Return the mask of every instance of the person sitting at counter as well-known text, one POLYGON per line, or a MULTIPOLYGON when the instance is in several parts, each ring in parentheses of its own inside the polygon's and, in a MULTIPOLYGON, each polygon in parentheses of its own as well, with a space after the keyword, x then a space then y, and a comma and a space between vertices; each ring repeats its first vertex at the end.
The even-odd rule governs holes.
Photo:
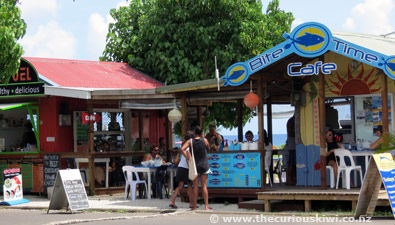
POLYGON ((246 141, 249 142, 253 142, 254 135, 253 135, 252 131, 248 130, 245 134, 246 141))
POLYGON ((159 147, 156 145, 152 145, 151 149, 149 154, 146 154, 143 160, 144 161, 152 161, 150 160, 154 161, 154 160, 159 158, 160 159, 161 159, 163 163, 166 163, 159 154, 159 147))
POLYGON ((216 126, 214 123, 210 123, 209 126, 209 132, 206 136, 207 141, 208 140, 210 148, 210 151, 219 151, 222 143, 222 135, 216 132, 216 126))
POLYGON ((22 139, 21 146, 23 148, 28 146, 28 144, 34 146, 38 145, 37 144, 37 142, 35 134, 33 130, 32 131, 33 126, 29 119, 25 125, 25 129, 26 129, 22 139))
POLYGON ((379 137, 375 142, 370 145, 370 149, 375 149, 380 146, 381 143, 383 143, 384 139, 382 135, 383 135, 383 129, 382 125, 379 125, 379 127, 378 125, 376 129, 375 127, 375 132, 377 136, 378 137, 379 137))
POLYGON ((326 157, 326 161, 327 165, 330 165, 334 170, 335 180, 337 176, 338 165, 337 165, 335 156, 334 151, 335 149, 342 148, 342 145, 336 141, 336 139, 334 136, 334 132, 332 129, 328 129, 326 133, 327 149, 326 157))

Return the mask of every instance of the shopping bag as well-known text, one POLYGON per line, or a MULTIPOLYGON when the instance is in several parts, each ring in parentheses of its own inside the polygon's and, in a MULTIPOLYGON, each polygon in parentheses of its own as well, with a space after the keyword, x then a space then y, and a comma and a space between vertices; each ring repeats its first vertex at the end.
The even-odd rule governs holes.
POLYGON ((193 181, 198 175, 197 171, 196 166, 195 160, 193 152, 193 141, 194 140, 190 139, 191 140, 190 144, 191 142, 191 151, 190 149, 191 156, 189 160, 189 173, 188 175, 189 179, 193 181))

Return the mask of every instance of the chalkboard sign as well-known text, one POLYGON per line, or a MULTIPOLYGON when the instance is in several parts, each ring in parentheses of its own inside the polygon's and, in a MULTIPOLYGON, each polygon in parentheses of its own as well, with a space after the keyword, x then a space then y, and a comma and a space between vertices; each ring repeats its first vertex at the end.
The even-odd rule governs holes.
POLYGON ((56 175, 60 167, 60 155, 55 155, 57 154, 51 155, 44 155, 44 171, 43 169, 44 175, 44 187, 49 187, 54 186, 56 175))
POLYGON ((89 204, 88 199, 83 182, 81 176, 79 169, 68 169, 66 170, 58 170, 56 177, 53 193, 51 197, 50 204, 48 210, 53 209, 61 209, 67 206, 72 211, 76 210, 89 209, 89 204))

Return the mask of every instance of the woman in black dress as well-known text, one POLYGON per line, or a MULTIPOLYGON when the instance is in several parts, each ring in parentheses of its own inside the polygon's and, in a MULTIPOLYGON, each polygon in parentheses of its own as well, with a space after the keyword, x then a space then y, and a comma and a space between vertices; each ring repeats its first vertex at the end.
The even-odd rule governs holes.
POLYGON ((193 153, 195 160, 198 176, 193 182, 193 194, 194 192, 193 206, 192 210, 197 210, 197 202, 199 182, 199 177, 201 182, 202 194, 205 204, 205 210, 210 210, 211 209, 208 203, 208 193, 207 186, 208 174, 212 171, 210 171, 208 162, 207 151, 209 149, 209 145, 208 140, 204 138, 204 134, 201 127, 196 125, 195 132, 195 138, 185 142, 181 148, 182 153, 188 162, 190 157, 190 151, 186 152, 184 151, 189 147, 193 153), (191 143, 194 147, 191 149, 191 143))
POLYGON ((334 135, 334 131, 331 129, 330 129, 326 132, 327 150, 326 157, 326 161, 327 165, 333 166, 335 178, 337 177, 338 166, 337 166, 334 150, 338 148, 342 148, 342 147, 341 143, 338 143, 335 138, 334 135))

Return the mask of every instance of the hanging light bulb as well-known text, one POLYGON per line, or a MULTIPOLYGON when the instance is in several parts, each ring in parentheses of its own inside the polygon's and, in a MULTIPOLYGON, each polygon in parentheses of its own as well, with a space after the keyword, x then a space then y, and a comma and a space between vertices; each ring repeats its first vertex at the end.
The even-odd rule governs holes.
POLYGON ((259 98, 256 94, 252 92, 252 81, 250 81, 250 91, 246 96, 245 94, 244 100, 244 104, 252 110, 253 109, 259 104, 259 98))
POLYGON ((168 118, 172 123, 176 123, 180 121, 182 119, 182 115, 180 111, 178 109, 176 103, 176 99, 174 100, 175 104, 174 108, 168 113, 168 118))

